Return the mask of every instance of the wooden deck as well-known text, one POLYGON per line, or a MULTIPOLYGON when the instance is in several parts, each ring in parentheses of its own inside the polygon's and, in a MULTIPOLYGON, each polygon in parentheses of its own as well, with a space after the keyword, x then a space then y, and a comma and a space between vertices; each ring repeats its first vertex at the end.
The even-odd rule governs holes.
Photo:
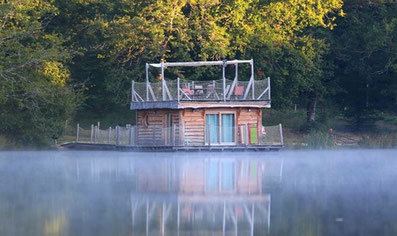
POLYGON ((221 152, 224 151, 278 151, 284 147, 281 145, 263 145, 241 146, 186 146, 132 146, 124 145, 102 144, 80 143, 70 142, 72 143, 65 143, 60 146, 72 150, 84 150, 112 151, 134 151, 167 152, 186 151, 184 152, 207 151, 221 152))

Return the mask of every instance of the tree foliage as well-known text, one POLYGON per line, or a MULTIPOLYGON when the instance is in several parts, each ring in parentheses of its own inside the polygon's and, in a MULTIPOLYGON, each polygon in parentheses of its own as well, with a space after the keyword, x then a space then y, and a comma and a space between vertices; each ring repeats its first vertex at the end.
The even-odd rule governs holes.
POLYGON ((78 95, 66 85, 70 79, 68 68, 63 63, 70 57, 70 53, 63 45, 64 39, 56 34, 46 31, 47 24, 58 14, 58 10, 49 2, 29 0, 22 0, 18 1, 1 1, 0 22, 0 89, 0 132, 15 143, 44 145, 53 136, 61 135, 64 121, 71 118, 79 102, 78 95))

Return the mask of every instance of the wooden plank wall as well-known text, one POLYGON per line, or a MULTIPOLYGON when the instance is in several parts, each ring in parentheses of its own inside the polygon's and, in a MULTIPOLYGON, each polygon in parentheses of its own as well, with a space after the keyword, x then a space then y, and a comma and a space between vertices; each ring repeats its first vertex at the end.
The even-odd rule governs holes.
POLYGON ((184 144, 188 146, 197 146, 204 145, 205 129, 205 110, 203 109, 186 109, 182 111, 181 120, 182 128, 184 144))
MULTIPOLYGON (((167 141, 166 127, 167 123, 167 115, 172 114, 173 118, 173 122, 176 126, 175 139, 176 141, 180 140, 180 127, 179 129, 180 112, 179 110, 161 109, 154 110, 137 110, 137 137, 138 145, 153 145, 157 146, 162 145, 170 145, 169 141, 167 141), (148 116, 149 123, 148 127, 144 125, 144 120, 146 115, 148 116)), ((172 127, 168 130, 172 133, 172 127)))

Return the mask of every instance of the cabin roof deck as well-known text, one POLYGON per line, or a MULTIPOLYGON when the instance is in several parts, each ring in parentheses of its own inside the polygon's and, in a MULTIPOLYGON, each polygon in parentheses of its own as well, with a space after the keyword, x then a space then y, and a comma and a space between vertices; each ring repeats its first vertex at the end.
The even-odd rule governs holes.
POLYGON ((180 62, 168 63, 146 64, 146 82, 138 82, 132 81, 131 94, 131 109, 178 109, 208 107, 247 107, 270 108, 271 104, 270 82, 270 78, 263 80, 254 80, 254 66, 252 58, 251 60, 245 60, 193 62, 180 62), (184 80, 177 78, 173 80, 166 80, 164 76, 164 69, 175 66, 193 67, 202 66, 222 66, 222 79, 202 81, 184 80), (251 75, 248 81, 241 81, 238 77, 238 64, 247 63, 251 65, 251 75), (149 77, 149 67, 161 68, 161 73, 160 82, 150 82, 149 77), (228 65, 233 65, 235 68, 235 76, 233 80, 227 80, 225 76, 225 70, 228 65))

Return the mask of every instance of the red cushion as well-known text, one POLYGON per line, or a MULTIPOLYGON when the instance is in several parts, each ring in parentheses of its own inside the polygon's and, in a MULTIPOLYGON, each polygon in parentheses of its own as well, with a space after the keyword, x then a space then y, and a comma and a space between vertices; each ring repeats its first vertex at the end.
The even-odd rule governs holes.
POLYGON ((235 90, 235 94, 236 96, 240 96, 243 95, 244 90, 244 86, 236 86, 235 90))

